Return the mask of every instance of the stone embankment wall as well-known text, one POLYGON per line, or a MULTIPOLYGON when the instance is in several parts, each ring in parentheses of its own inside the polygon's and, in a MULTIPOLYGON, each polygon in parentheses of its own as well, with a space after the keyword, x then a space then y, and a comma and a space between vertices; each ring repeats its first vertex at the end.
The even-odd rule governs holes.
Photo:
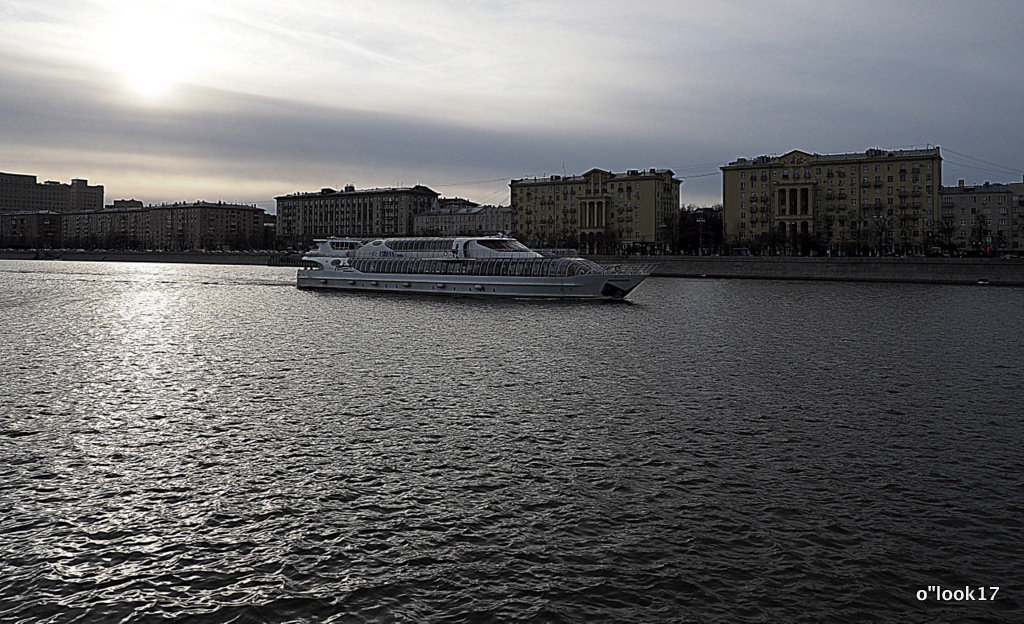
POLYGON ((302 254, 270 253, 252 253, 248 252, 232 253, 172 252, 115 252, 56 250, 44 250, 30 251, 0 251, 0 259, 90 261, 143 262, 258 265, 283 266, 299 266, 302 254))
MULTIPOLYGON (((880 258, 846 257, 842 258, 673 256, 590 256, 592 260, 602 264, 633 263, 657 263, 658 267, 652 275, 672 277, 774 279, 843 281, 873 281, 966 284, 987 283, 993 285, 1024 286, 1024 259, 946 258, 880 258)), ((67 260, 269 265, 274 266, 300 266, 301 254, 266 253, 112 252, 52 250, 34 251, 0 251, 0 259, 34 259, 67 260)))
POLYGON ((1024 259, 952 258, 879 258, 857 257, 828 258, 780 257, 759 257, 627 256, 600 256, 591 258, 601 264, 640 262, 656 262, 659 266, 652 275, 659 276, 686 277, 852 281, 873 281, 964 284, 988 283, 994 285, 1024 286, 1024 259))

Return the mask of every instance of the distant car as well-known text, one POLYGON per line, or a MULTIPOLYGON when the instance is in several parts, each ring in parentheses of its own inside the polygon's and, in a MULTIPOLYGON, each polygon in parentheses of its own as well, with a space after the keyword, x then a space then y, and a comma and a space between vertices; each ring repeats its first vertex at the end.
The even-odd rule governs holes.
POLYGON ((1004 259, 1015 259, 1020 258, 1020 254, 1016 253, 1007 253, 1000 256, 1004 259))

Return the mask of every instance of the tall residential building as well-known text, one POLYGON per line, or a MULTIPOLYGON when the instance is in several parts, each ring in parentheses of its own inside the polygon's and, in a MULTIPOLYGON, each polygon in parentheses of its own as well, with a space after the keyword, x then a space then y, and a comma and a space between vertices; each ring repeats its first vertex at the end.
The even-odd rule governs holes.
POLYGON ((18 211, 51 211, 60 213, 85 210, 98 210, 103 208, 104 187, 100 185, 89 185, 86 179, 73 179, 69 185, 54 181, 37 183, 35 175, 0 173, 0 213, 18 211))
POLYGON ((510 182, 514 235, 528 245, 543 247, 575 247, 590 253, 605 253, 638 248, 653 249, 664 248, 668 243, 673 219, 679 208, 679 190, 681 182, 668 169, 629 170, 622 174, 595 168, 581 175, 517 179, 510 182))
POLYGON ((414 231, 413 218, 431 208, 438 196, 436 192, 424 186, 356 190, 351 184, 342 190, 325 188, 318 192, 299 193, 277 197, 277 238, 286 245, 309 247, 315 238, 334 236, 362 238, 412 235, 414 231))
POLYGON ((207 202, 181 203, 142 207, 140 201, 115 201, 113 207, 95 211, 84 211, 62 214, 62 245, 68 247, 126 249, 149 249, 169 251, 180 251, 192 249, 252 249, 266 246, 263 209, 255 206, 207 202))
POLYGON ((11 212, 0 212, 0 247, 21 248, 52 248, 60 246, 61 224, 61 214, 53 211, 13 211, 11 212))
POLYGON ((870 149, 861 153, 815 154, 794 150, 781 156, 761 156, 751 159, 741 158, 722 167, 725 240, 734 248, 747 248, 756 252, 798 254, 821 253, 860 255, 873 254, 923 253, 937 234, 939 227, 938 211, 942 161, 939 147, 925 149, 905 150, 870 149))
POLYGON ((258 206, 205 202, 196 202, 168 205, 150 206, 146 209, 149 215, 150 239, 155 248, 167 250, 212 249, 224 248, 237 249, 251 249, 264 245, 264 210, 258 206))
POLYGON ((994 184, 987 182, 981 185, 966 186, 963 179, 954 187, 942 187, 940 191, 941 201, 940 234, 936 242, 941 249, 952 252, 961 251, 984 253, 993 253, 1024 250, 1024 183, 994 184))
POLYGON ((414 217, 414 234, 418 236, 464 236, 493 235, 497 233, 510 233, 512 229, 512 216, 511 207, 507 206, 480 205, 467 200, 456 198, 452 199, 439 199, 430 210, 414 217))

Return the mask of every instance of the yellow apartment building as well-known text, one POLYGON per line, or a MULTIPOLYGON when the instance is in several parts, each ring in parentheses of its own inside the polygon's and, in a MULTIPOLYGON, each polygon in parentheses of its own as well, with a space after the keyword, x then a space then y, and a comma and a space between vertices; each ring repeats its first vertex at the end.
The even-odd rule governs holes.
POLYGON ((938 236, 941 222, 938 216, 942 158, 938 147, 924 149, 902 150, 871 149, 859 153, 818 154, 795 150, 780 156, 759 156, 751 159, 741 158, 722 167, 725 240, 735 249, 747 249, 754 253, 771 254, 887 255, 924 253, 938 236))
POLYGON ((680 180, 669 169, 628 170, 622 174, 595 168, 581 175, 515 179, 510 182, 513 235, 531 247, 575 247, 586 253, 610 253, 633 250, 653 250, 667 246, 674 217, 679 209, 680 180))

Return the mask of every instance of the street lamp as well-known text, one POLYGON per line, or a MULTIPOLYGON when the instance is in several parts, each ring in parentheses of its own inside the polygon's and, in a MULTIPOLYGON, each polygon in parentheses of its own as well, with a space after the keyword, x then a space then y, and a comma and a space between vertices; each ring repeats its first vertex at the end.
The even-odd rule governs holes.
POLYGON ((705 218, 702 216, 698 216, 696 219, 696 223, 698 224, 699 238, 698 256, 702 256, 703 245, 702 240, 703 229, 703 225, 705 222, 705 218))

